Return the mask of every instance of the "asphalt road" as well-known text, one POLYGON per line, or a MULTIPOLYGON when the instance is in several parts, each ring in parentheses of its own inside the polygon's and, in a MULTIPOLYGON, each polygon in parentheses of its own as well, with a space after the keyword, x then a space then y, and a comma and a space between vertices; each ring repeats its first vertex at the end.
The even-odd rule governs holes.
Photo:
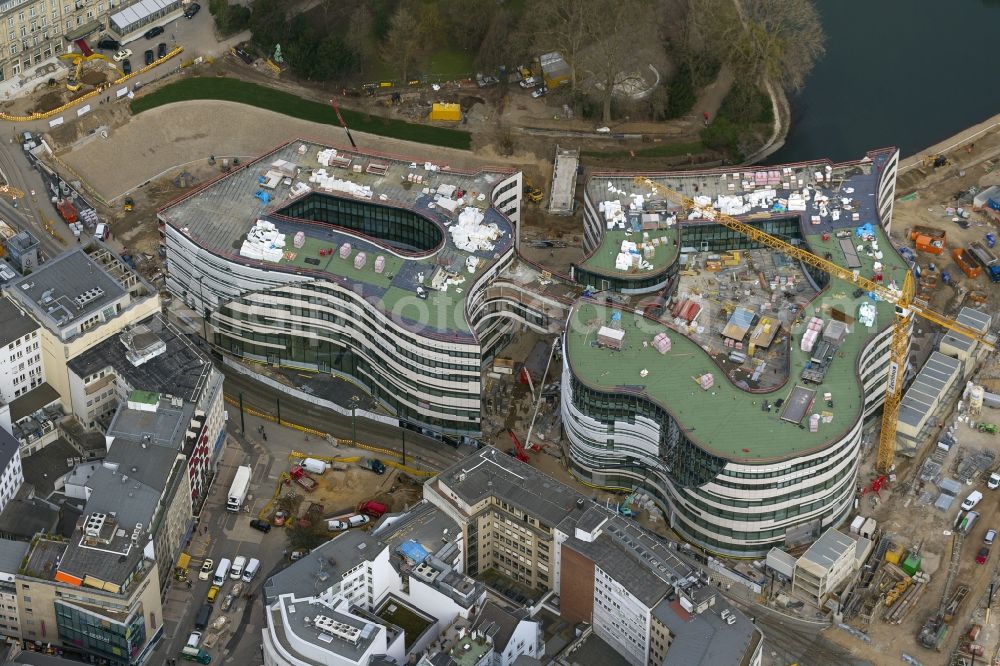
POLYGON ((16 209, 9 197, 0 197, 0 216, 9 224, 18 230, 27 229, 39 240, 42 252, 48 257, 54 256, 74 244, 75 239, 67 226, 62 222, 49 198, 49 194, 40 175, 29 162, 28 157, 19 144, 12 136, 7 136, 8 141, 0 140, 0 170, 9 185, 24 192, 26 197, 18 199, 16 209), (62 242, 51 236, 44 228, 44 220, 49 220, 62 242))

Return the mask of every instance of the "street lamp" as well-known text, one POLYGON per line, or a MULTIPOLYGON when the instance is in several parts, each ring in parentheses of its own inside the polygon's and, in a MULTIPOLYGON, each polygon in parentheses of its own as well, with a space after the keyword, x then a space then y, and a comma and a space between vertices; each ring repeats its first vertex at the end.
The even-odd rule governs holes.
POLYGON ((356 412, 360 399, 358 395, 354 395, 350 398, 350 402, 352 417, 352 446, 357 446, 357 429, 356 412))

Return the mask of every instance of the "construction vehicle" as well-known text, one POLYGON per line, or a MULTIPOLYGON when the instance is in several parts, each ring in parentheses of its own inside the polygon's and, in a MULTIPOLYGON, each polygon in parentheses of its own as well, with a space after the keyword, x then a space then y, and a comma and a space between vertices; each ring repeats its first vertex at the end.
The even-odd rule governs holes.
POLYGON ((508 454, 522 462, 529 462, 529 458, 525 451, 521 442, 512 429, 508 429, 508 433, 514 445, 514 448, 506 450, 508 454))
POLYGON ((965 248, 956 248, 952 250, 952 257, 956 264, 969 279, 977 279, 982 272, 982 268, 969 251, 965 248))
POLYGON ((983 334, 913 301, 914 281, 912 272, 907 269, 901 289, 876 282, 845 268, 717 210, 710 205, 698 205, 692 199, 646 177, 640 176, 635 178, 636 184, 648 186, 683 207, 697 211, 703 219, 711 220, 754 241, 829 274, 832 279, 838 279, 894 305, 896 315, 890 346, 890 361, 877 455, 876 468, 880 473, 887 473, 892 466, 896 445, 896 430, 909 342, 909 335, 914 315, 976 341, 993 351, 997 348, 994 340, 985 338, 983 334))
POLYGON ((925 156, 922 160, 922 168, 932 167, 937 168, 947 165, 948 161, 947 159, 942 153, 925 156))
POLYGON ((542 190, 534 186, 526 180, 523 183, 523 188, 525 195, 530 202, 539 203, 542 201, 544 195, 542 190))
POLYGON ((376 519, 379 518, 386 513, 388 509, 385 504, 372 500, 362 502, 357 505, 356 510, 359 513, 364 514, 376 519))
POLYGON ((123 207, 125 212, 131 212, 134 208, 134 200, 130 197, 126 197, 124 200, 123 207))
POLYGON ((923 252, 936 255, 940 255, 945 250, 946 231, 930 227, 917 225, 912 228, 910 234, 910 239, 914 241, 917 250, 923 252))
POLYGON ((1000 262, 993 252, 981 243, 977 241, 972 241, 968 247, 968 253, 975 261, 987 274, 990 280, 995 283, 1000 282, 1000 262))
POLYGON ((312 492, 318 486, 318 482, 306 473, 306 471, 301 465, 296 465, 291 468, 290 473, 292 480, 308 492, 312 492))
POLYGON ((78 91, 81 87, 81 77, 82 69, 85 63, 97 60, 103 60, 110 63, 111 61, 103 54, 92 52, 83 40, 77 40, 77 44, 81 47, 82 53, 66 53, 59 55, 60 59, 72 60, 71 65, 75 68, 68 76, 66 82, 66 86, 69 91, 74 92, 78 91))
POLYGON ((386 470, 386 465, 379 460, 374 458, 370 459, 362 460, 362 466, 378 475, 384 474, 386 470))
POLYGON ((61 199, 56 203, 56 208, 61 218, 68 224, 72 224, 78 221, 78 214, 74 205, 67 199, 61 199))

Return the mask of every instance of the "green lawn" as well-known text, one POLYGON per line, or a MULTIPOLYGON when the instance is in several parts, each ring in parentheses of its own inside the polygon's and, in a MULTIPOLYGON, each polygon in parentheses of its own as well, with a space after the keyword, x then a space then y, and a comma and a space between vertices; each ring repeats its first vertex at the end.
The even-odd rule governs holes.
POLYGON ((637 158, 650 157, 672 157, 690 154, 699 154, 705 150, 705 146, 699 141, 698 142, 666 143, 650 148, 639 149, 632 151, 625 150, 619 151, 582 151, 583 156, 602 158, 628 158, 633 156, 637 158))
MULTIPOLYGON (((301 98, 286 92, 231 78, 197 77, 178 81, 137 99, 131 103, 131 111, 135 114, 170 103, 192 100, 213 99, 237 102, 273 111, 305 120, 331 125, 339 125, 335 113, 329 105, 301 98)), ((471 149, 471 136, 468 132, 447 128, 435 127, 376 117, 350 110, 341 110, 344 120, 352 130, 433 145, 466 150, 471 149)))
POLYGON ((466 77, 472 73, 474 65, 472 56, 465 52, 457 50, 440 50, 431 55, 425 68, 428 75, 432 77, 439 77, 447 79, 452 79, 466 77))

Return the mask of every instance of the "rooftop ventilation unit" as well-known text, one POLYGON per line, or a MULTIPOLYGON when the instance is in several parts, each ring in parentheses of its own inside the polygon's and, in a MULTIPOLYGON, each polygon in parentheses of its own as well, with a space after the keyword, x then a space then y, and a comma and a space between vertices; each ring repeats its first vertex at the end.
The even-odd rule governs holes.
POLYGON ((351 643, 357 643, 362 634, 362 630, 358 628, 342 622, 337 621, 325 615, 319 615, 313 618, 313 624, 315 628, 323 632, 351 643))
POLYGON ((105 295, 104 290, 100 287, 95 287, 84 292, 75 297, 74 300, 79 308, 87 304, 105 295))
POLYGON ((86 520, 84 526, 84 533, 90 537, 98 537, 107 519, 107 515, 104 513, 92 513, 86 520))

